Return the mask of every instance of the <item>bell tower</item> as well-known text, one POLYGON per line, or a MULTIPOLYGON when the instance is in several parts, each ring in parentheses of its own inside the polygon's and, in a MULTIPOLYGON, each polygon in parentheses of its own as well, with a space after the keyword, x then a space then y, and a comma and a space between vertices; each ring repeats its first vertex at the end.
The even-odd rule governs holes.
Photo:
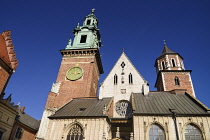
POLYGON ((97 27, 98 21, 94 14, 94 9, 92 13, 85 17, 82 27, 78 24, 74 30, 74 37, 73 44, 70 39, 65 49, 60 51, 62 55, 62 60, 58 74, 56 82, 53 86, 46 104, 46 107, 51 109, 55 107, 58 108, 62 106, 68 102, 73 98, 82 97, 96 97, 97 90, 99 77, 103 72, 103 70, 99 52, 99 48, 101 47, 101 39, 99 31, 97 27))
POLYGON ((94 8, 91 13, 85 17, 82 27, 78 24, 73 31, 74 37, 73 44, 70 39, 65 49, 60 51, 62 55, 62 59, 61 63, 56 82, 52 86, 52 88, 48 95, 48 97, 45 108, 43 114, 42 119, 37 137, 37 139, 44 139, 46 134, 49 119, 47 117, 53 114, 53 112, 67 103, 73 98, 88 97, 96 97, 98 85, 99 76, 103 73, 103 69, 100 56, 99 50, 101 46, 101 38, 98 27, 98 20, 94 14, 94 8))
POLYGON ((185 91, 193 96, 195 96, 194 90, 192 82, 190 72, 191 74, 191 70, 185 70, 182 56, 181 56, 177 53, 173 51, 168 48, 165 41, 164 42, 164 47, 161 54, 156 60, 155 64, 157 76, 155 87, 157 88, 157 91, 163 91, 182 90, 187 90, 185 91))

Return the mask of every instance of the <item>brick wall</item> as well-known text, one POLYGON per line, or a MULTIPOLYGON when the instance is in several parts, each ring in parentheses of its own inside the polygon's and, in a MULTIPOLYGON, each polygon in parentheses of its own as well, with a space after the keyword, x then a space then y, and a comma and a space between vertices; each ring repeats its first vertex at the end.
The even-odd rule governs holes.
POLYGON ((15 122, 15 123, 13 127, 12 134, 11 132, 10 139, 8 140, 14 140, 15 139, 15 135, 18 127, 21 127, 19 128, 23 129, 23 134, 22 132, 21 140, 34 140, 36 135, 37 130, 36 132, 35 130, 29 128, 29 127, 26 126, 18 122, 15 122))
POLYGON ((46 104, 46 108, 48 108, 53 109, 54 105, 56 107, 60 107, 69 102, 72 98, 85 97, 89 97, 96 96, 97 88, 98 86, 99 72, 96 60, 94 55, 90 56, 86 56, 72 57, 64 57, 62 60, 60 68, 58 74, 57 78, 56 83, 61 83, 59 89, 58 94, 53 93, 49 93, 48 99, 46 104), (66 76, 67 71, 71 68, 77 66, 83 69, 83 75, 80 79, 73 81, 67 79, 66 76))
POLYGON ((6 85, 7 81, 9 77, 10 76, 8 72, 0 66, 0 93, 3 91, 6 85))
POLYGON ((176 89, 186 89, 189 94, 193 94, 194 93, 191 81, 190 74, 189 72, 167 72, 163 73, 164 77, 163 75, 163 81, 165 85, 165 91, 168 91, 176 89), (175 77, 178 77, 180 82, 180 85, 175 85, 175 80, 174 82, 175 77))

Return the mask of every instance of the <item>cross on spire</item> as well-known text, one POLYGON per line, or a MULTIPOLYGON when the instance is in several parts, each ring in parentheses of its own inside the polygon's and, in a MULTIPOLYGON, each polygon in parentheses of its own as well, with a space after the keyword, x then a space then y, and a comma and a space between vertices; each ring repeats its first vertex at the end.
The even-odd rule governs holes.
POLYGON ((162 40, 164 41, 164 45, 166 45, 166 40, 162 40))

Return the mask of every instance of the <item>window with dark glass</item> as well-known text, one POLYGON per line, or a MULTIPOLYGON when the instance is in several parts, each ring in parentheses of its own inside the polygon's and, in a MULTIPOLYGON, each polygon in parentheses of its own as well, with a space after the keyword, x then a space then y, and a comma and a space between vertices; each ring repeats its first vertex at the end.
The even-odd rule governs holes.
POLYGON ((19 127, 18 126, 15 134, 15 138, 20 139, 21 139, 23 131, 23 129, 19 127))
POLYGON ((117 85, 118 79, 118 77, 115 73, 114 78, 114 85, 117 85))
POLYGON ((175 77, 174 82, 175 80, 175 85, 180 85, 180 82, 178 77, 175 77))
POLYGON ((165 140, 165 134, 163 129, 158 125, 154 124, 154 126, 153 124, 149 131, 149 140, 165 140))
POLYGON ((86 43, 87 35, 82 35, 81 38, 80 43, 86 43))
POLYGON ((65 140, 83 140, 83 131, 82 127, 78 124, 73 124, 75 125, 71 125, 73 126, 71 127, 69 132, 67 136, 67 139, 65 140))
POLYGON ((3 133, 5 132, 0 131, 0 140, 2 140, 3 136, 3 133))
POLYGON ((165 64, 163 60, 162 62, 162 68, 164 71, 165 68, 165 64))
POLYGON ((194 125, 191 124, 187 126, 185 130, 185 134, 184 132, 185 136, 185 140, 203 140, 200 130, 198 129, 199 128, 194 125))
POLYGON ((176 67, 175 62, 175 60, 173 58, 171 61, 172 63, 172 67, 176 67))
POLYGON ((133 84, 133 78, 131 72, 129 75, 129 84, 133 84))
POLYGON ((88 19, 86 24, 89 25, 90 25, 91 21, 92 20, 88 19))

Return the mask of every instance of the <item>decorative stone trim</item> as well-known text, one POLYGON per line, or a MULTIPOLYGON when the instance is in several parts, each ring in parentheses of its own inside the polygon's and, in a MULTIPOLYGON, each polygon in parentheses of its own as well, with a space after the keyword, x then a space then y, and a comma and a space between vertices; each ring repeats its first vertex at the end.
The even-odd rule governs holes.
POLYGON ((11 36, 11 31, 9 30, 5 31, 2 33, 3 38, 4 37, 6 45, 9 58, 10 62, 10 64, 9 64, 12 69, 15 70, 16 70, 16 69, 18 65, 18 60, 16 58, 16 53, 14 51, 14 45, 12 45, 12 40, 10 36, 11 36))

